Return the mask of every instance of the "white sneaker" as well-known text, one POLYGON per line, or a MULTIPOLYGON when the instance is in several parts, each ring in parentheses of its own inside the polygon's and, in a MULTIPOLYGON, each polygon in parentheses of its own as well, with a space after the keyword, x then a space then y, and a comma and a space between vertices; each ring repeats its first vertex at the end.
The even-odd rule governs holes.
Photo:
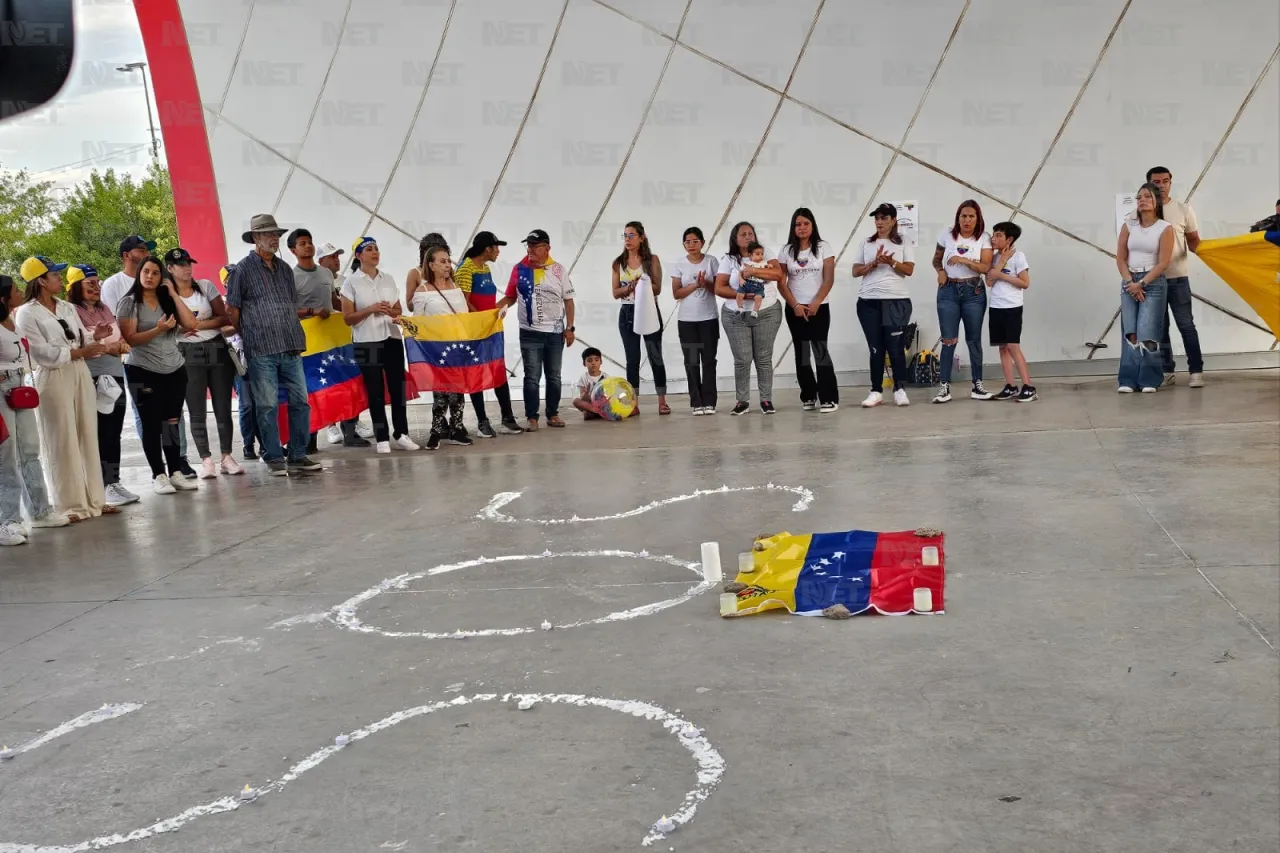
POLYGON ((21 526, 14 522, 11 522, 0 525, 0 547, 6 547, 22 545, 27 543, 27 539, 21 526))
POLYGON ((706 416, 706 407, 697 407, 692 409, 692 416, 706 416))
POLYGON ((1156 387, 1152 387, 1148 386, 1141 389, 1141 392, 1145 394, 1152 394, 1157 393, 1158 389, 1156 387))
POLYGON ((417 451, 422 448, 405 434, 393 440, 392 445, 394 448, 402 451, 417 451))
POLYGON ((333 424, 326 428, 325 434, 328 444, 341 444, 343 441, 343 436, 340 424, 333 424))
POLYGON ((708 406, 704 407, 703 414, 707 416, 714 416, 716 413, 716 406, 708 406))
POLYGON ((1117 392, 1121 394, 1130 394, 1134 393, 1134 389, 1132 387, 1123 385, 1118 387, 1117 392))
POLYGON ((30 523, 30 528, 58 528, 70 525, 70 519, 64 514, 52 510, 42 517, 32 519, 30 523))
POLYGON ((1205 387, 1205 381, 1202 373, 1195 373, 1190 374, 1189 387, 1192 388, 1201 388, 1205 387))
POLYGON ((139 501, 139 497, 128 491, 118 484, 111 484, 106 487, 105 492, 105 502, 107 506, 118 507, 139 501))
POLYGON ((883 402, 883 392, 871 391, 861 404, 862 408, 870 408, 878 406, 883 402))
POLYGON ((198 475, 200 479, 215 479, 217 476, 217 468, 211 457, 202 459, 201 463, 201 467, 198 475))
POLYGON ((376 442, 376 453, 381 454, 391 454, 391 443, 388 441, 376 442))
POLYGON ((159 495, 168 495, 175 494, 177 490, 172 484, 170 478, 162 474, 155 477, 153 485, 154 492, 159 495))
POLYGON ((933 399, 932 403, 939 404, 951 401, 950 383, 944 382, 939 385, 939 390, 933 399))
POLYGON ((906 406, 910 406, 910 401, 905 390, 900 388, 895 391, 893 396, 895 404, 900 407, 906 406))
POLYGON ((375 433, 374 429, 370 426, 366 426, 359 422, 356 427, 356 433, 359 437, 367 440, 374 437, 375 433))
POLYGON ((180 472, 169 475, 169 483, 175 490, 182 491, 192 491, 198 489, 198 484, 193 480, 188 478, 180 472))
POLYGON ((228 455, 224 455, 220 463, 220 467, 221 473, 228 475, 244 475, 244 470, 232 456, 228 455))

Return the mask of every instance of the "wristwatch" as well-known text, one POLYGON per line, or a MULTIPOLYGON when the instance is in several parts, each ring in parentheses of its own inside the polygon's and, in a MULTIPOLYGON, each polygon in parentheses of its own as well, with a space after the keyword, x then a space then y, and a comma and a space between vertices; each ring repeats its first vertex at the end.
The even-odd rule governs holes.
POLYGON ((568 332, 572 333, 576 331, 576 327, 574 326, 570 326, 565 329, 566 332, 568 332))

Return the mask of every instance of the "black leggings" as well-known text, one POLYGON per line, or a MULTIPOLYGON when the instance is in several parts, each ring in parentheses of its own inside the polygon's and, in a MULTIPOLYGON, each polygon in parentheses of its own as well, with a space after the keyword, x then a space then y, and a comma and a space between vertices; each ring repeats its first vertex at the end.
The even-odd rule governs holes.
MULTIPOLYGON (((511 400, 509 384, 505 381, 493 389, 499 405, 502 421, 506 423, 515 421, 511 400)), ((477 392, 470 395, 470 399, 478 421, 482 423, 488 422, 488 417, 485 409, 484 392, 477 392)))
MULTIPOLYGON (((861 299, 857 300, 857 315, 863 329, 870 352, 869 372, 872 391, 882 392, 886 357, 889 361, 894 382, 894 391, 902 389, 906 380, 905 335, 905 325, 885 325, 885 317, 891 317, 894 311, 886 311, 887 303, 901 300, 861 299)), ((909 310, 903 319, 910 321, 909 310)))
POLYGON ((124 379, 108 375, 108 379, 120 387, 121 391, 111 412, 106 414, 99 412, 97 416, 97 428, 101 466, 104 485, 112 485, 120 483, 121 438, 127 407, 127 396, 124 392, 124 379))
POLYGON ((785 310, 785 317, 792 338, 798 383, 802 402, 839 403, 837 375, 829 353, 828 340, 830 324, 830 306, 824 302, 813 317, 800 318, 789 305, 785 310))
POLYGON ((206 419, 206 398, 211 402, 219 435, 219 448, 222 455, 231 455, 234 434, 231 407, 231 396, 236 373, 225 340, 220 336, 209 341, 180 344, 188 375, 186 402, 191 434, 202 459, 211 458, 206 419))
POLYGON ((682 349, 691 408, 715 407, 717 400, 717 389, 716 370, 718 346, 721 332, 718 320, 714 317, 703 321, 677 321, 677 330, 682 349))
POLYGON ((390 396, 394 434, 396 438, 408 433, 405 393, 405 350, 401 339, 392 337, 378 342, 353 344, 354 358, 361 372, 368 399, 369 410, 377 442, 385 442, 390 440, 384 400, 390 396))
POLYGON ((142 425, 141 443, 153 477, 169 474, 178 473, 184 462, 180 450, 179 420, 185 400, 187 377, 185 367, 181 366, 171 373, 159 373, 131 365, 125 365, 125 373, 142 425))
MULTIPOLYGON (((624 348, 626 367, 626 378, 638 395, 640 392, 640 374, 642 337, 633 331, 635 304, 625 302, 621 307, 619 317, 619 329, 624 348)), ((662 327, 656 332, 643 336, 643 343, 652 369, 656 395, 665 396, 667 389, 667 379, 662 349, 662 327)))

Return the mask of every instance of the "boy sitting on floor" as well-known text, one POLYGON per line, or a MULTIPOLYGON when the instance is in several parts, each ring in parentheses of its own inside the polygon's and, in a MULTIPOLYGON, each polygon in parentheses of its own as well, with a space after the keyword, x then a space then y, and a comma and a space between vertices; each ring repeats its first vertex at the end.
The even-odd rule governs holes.
MULTIPOLYGON (((600 420, 604 419, 599 412, 597 404, 594 400, 594 395, 599 384, 607 377, 602 368, 602 353, 598 348, 589 347, 584 350, 582 358, 585 370, 578 382, 579 396, 573 400, 573 407, 582 412, 584 420, 600 420)), ((628 416, 632 417, 638 414, 638 409, 628 416)))

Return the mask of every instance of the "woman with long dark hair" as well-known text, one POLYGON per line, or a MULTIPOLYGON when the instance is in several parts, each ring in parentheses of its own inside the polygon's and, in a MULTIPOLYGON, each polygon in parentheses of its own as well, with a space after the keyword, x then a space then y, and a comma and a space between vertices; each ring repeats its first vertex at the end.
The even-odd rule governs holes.
POLYGON ((875 223, 875 233, 859 244, 852 271, 853 277, 862 279, 856 309, 869 349, 871 391, 861 405, 865 408, 879 406, 883 400, 883 384, 886 356, 892 372, 895 405, 902 406, 910 405, 904 386, 906 381, 905 330, 911 319, 912 307, 905 281, 914 271, 914 249, 899 234, 896 206, 883 202, 871 213, 875 223))
POLYGON ((641 340, 652 368, 659 415, 667 415, 672 412, 666 400, 667 379, 662 350, 662 319, 657 300, 662 288, 662 266, 659 257, 652 253, 643 225, 635 220, 624 225, 622 253, 612 263, 612 296, 621 302, 618 324, 624 348, 627 380, 639 395, 640 382, 641 340), (658 315, 659 326, 656 332, 640 335, 634 329, 638 299, 653 300, 652 310, 658 315))
POLYGON ((716 316, 715 281, 719 262, 714 256, 703 254, 705 239, 700 228, 693 226, 685 230, 682 241, 687 255, 673 265, 671 281, 673 295, 679 304, 677 330, 682 349, 692 411, 695 416, 714 415, 716 411, 717 393, 716 367, 720 328, 716 316))
POLYGON ((73 523, 100 515, 120 513, 118 508, 106 506, 97 439, 96 390, 85 361, 103 355, 107 349, 84 327, 73 305, 62 299, 64 264, 56 264, 43 257, 30 258, 22 264, 21 277, 27 284, 25 304, 17 311, 16 328, 26 339, 35 368, 35 386, 41 400, 35 411, 41 434, 49 489, 55 510, 73 523))
POLYGON ((742 282, 741 273, 748 246, 756 242, 755 229, 749 221, 736 223, 731 230, 728 251, 719 259, 714 292, 724 300, 721 309, 721 321, 734 358, 736 403, 731 415, 744 415, 750 408, 750 375, 753 362, 756 370, 760 409, 763 414, 773 414, 776 410, 773 403, 773 369, 772 356, 775 339, 782 322, 783 309, 780 301, 778 283, 786 277, 773 252, 765 248, 766 267, 752 269, 750 275, 765 282, 764 294, 758 316, 753 316, 750 310, 739 310, 736 305, 736 297, 742 282))
POLYGON ((95 339, 106 347, 105 354, 87 361, 90 373, 96 383, 111 382, 121 389, 109 413, 97 412, 99 452, 107 506, 120 506, 138 501, 139 497, 120 483, 121 437, 127 406, 122 356, 129 352, 129 347, 122 337, 114 314, 101 300, 101 283, 96 269, 87 265, 74 265, 66 275, 70 285, 68 300, 74 306, 85 328, 94 330, 95 339))
POLYGON ((792 214, 787 245, 778 253, 778 263, 787 275, 777 286, 787 304, 785 317, 792 339, 802 407, 806 411, 817 409, 824 413, 837 411, 839 399, 836 372, 829 352, 830 308, 826 301, 834 282, 836 253, 821 239, 814 215, 808 208, 800 207, 792 214))
POLYGON ((989 236, 986 232, 981 208, 976 200, 970 199, 962 202, 957 209, 953 226, 939 234, 933 260, 938 282, 937 309, 943 344, 940 369, 941 385, 932 403, 945 403, 951 400, 950 384, 960 325, 963 321, 965 338, 969 353, 972 385, 971 398, 977 400, 990 400, 994 395, 984 388, 983 377, 981 332, 987 305, 987 297, 982 276, 990 267, 993 253, 989 236))
MULTIPOLYGON (((496 310, 498 295, 490 264, 496 261, 507 242, 498 239, 491 231, 480 231, 475 236, 472 244, 464 254, 464 259, 454 272, 453 281, 462 292, 471 311, 496 310)), ((500 409, 502 431, 507 434, 522 434, 524 430, 515 419, 511 401, 509 382, 505 380, 493 390, 500 409)), ((494 438, 498 435, 488 420, 483 391, 470 394, 470 399, 478 421, 478 434, 483 438, 494 438)), ((441 247, 448 253, 449 249, 446 245, 441 247)))
POLYGON ((1123 337, 1118 377, 1118 393, 1131 393, 1140 388, 1142 393, 1155 393, 1162 384, 1164 375, 1160 347, 1166 317, 1167 285, 1164 273, 1172 258, 1175 245, 1175 231, 1165 219, 1160 190, 1153 183, 1143 183, 1136 196, 1136 214, 1123 224, 1118 238, 1116 264, 1121 276, 1121 329, 1123 337))
POLYGON ((142 446, 152 474, 155 494, 166 495, 198 489, 197 482, 183 473, 179 438, 180 418, 186 398, 187 373, 179 342, 180 331, 195 329, 198 321, 185 303, 177 296, 176 286, 158 257, 150 256, 140 264, 133 286, 117 305, 117 316, 123 338, 132 347, 125 365, 125 373, 142 422, 142 446))

